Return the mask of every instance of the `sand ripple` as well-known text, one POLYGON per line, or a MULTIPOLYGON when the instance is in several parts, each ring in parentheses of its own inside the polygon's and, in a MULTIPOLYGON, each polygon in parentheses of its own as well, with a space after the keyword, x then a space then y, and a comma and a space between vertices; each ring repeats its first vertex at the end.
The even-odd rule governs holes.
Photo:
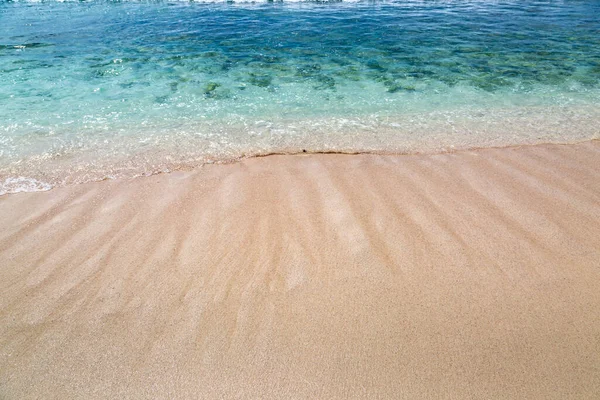
POLYGON ((600 143, 481 150, 438 155, 406 156, 343 155, 274 156, 127 181, 111 181, 67 187, 40 193, 8 195, 0 198, 0 398, 467 398, 599 398, 600 387, 600 143))

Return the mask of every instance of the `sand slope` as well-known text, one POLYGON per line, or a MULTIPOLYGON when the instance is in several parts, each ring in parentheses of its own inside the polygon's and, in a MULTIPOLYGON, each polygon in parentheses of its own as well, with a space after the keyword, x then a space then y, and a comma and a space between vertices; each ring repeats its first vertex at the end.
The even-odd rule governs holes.
POLYGON ((436 155, 411 156, 333 155, 275 156, 128 181, 110 181, 0 198, 0 399, 55 398, 389 398, 600 399, 600 141, 576 145, 493 149, 436 155))

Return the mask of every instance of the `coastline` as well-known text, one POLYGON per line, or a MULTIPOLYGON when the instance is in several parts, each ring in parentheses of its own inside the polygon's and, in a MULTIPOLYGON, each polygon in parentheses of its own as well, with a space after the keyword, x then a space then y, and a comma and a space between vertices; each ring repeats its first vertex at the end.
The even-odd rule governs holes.
POLYGON ((159 397, 322 398, 595 398, 600 395, 600 278, 600 140, 577 144, 518 146, 422 155, 277 155, 244 159, 237 163, 207 165, 192 171, 161 174, 133 180, 111 180, 68 186, 41 192, 0 196, 0 359, 0 397, 13 398, 155 398, 159 397))
POLYGON ((47 168, 54 170, 52 165, 41 166, 37 168, 38 172, 31 175, 27 173, 14 173, 7 175, 0 174, 0 197, 20 193, 43 192, 57 188, 114 180, 123 181, 176 172, 184 172, 188 173, 212 165, 224 165, 242 162, 249 159, 277 156, 314 155, 364 155, 387 156, 412 156, 448 154, 491 149, 502 149, 517 148, 529 146, 547 146, 574 145, 600 141, 597 133, 577 139, 552 141, 521 141, 517 143, 490 142, 479 145, 472 144, 463 146, 449 143, 443 140, 435 147, 421 144, 423 147, 388 150, 384 149, 354 148, 326 149, 315 150, 296 147, 277 149, 266 151, 242 152, 235 156, 221 158, 217 157, 207 157, 201 161, 197 160, 185 162, 160 162, 149 169, 143 166, 149 161, 140 161, 139 156, 133 156, 136 166, 125 168, 121 162, 115 162, 116 170, 111 172, 98 172, 93 166, 89 171, 76 163, 77 173, 68 172, 67 163, 61 162, 60 172, 58 176, 40 176, 39 171, 47 168))

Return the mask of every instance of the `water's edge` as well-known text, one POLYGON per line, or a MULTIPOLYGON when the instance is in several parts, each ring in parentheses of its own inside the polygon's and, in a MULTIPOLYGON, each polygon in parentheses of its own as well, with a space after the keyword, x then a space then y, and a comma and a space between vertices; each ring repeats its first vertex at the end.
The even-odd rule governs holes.
POLYGON ((327 150, 321 151, 299 150, 287 152, 279 151, 249 154, 237 158, 218 160, 208 162, 191 167, 187 166, 181 166, 166 170, 154 171, 150 173, 135 175, 128 177, 118 177, 107 176, 83 182, 76 182, 68 184, 54 185, 26 177, 6 178, 10 180, 20 181, 21 185, 11 190, 7 190, 0 181, 0 199, 7 196, 31 193, 47 192, 53 189, 59 189, 64 187, 93 184, 108 181, 128 181, 177 172, 192 172, 200 170, 204 167, 212 165, 226 165, 243 162, 247 160, 258 158, 266 158, 274 156, 287 156, 291 157, 317 155, 345 155, 349 156, 360 155, 367 155, 393 157, 413 156, 418 155, 431 156, 443 154, 456 154, 466 152, 474 152, 492 149, 516 149, 526 147, 563 146, 571 146, 600 141, 600 134, 595 138, 569 142, 545 142, 516 144, 482 147, 449 148, 435 151, 413 151, 401 152, 370 150, 361 151, 357 150, 327 150))

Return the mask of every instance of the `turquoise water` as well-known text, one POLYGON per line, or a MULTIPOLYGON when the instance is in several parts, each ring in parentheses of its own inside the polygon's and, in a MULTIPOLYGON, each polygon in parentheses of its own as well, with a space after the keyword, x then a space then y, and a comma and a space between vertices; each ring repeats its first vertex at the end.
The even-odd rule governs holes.
POLYGON ((543 142, 570 142, 600 137, 600 1, 448 1, 209 3, 174 1, 128 1, 28 1, 0 2, 0 193, 45 189, 59 185, 118 177, 132 177, 273 152, 328 151, 404 153, 543 142))

